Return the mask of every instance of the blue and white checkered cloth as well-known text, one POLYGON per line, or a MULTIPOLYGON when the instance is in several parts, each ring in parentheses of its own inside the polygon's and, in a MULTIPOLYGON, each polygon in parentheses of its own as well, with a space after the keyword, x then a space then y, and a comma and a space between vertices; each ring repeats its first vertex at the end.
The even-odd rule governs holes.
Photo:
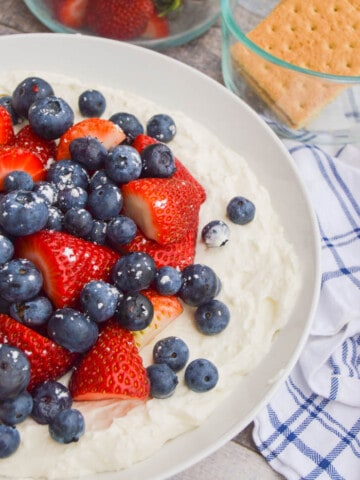
POLYGON ((331 147, 323 148, 296 143, 286 143, 294 159, 306 186, 317 216, 321 237, 322 285, 319 302, 310 336, 297 364, 287 380, 279 389, 269 404, 256 418, 253 433, 254 440, 259 450, 274 469, 290 480, 307 479, 360 480, 360 147, 349 145, 341 148, 331 147))

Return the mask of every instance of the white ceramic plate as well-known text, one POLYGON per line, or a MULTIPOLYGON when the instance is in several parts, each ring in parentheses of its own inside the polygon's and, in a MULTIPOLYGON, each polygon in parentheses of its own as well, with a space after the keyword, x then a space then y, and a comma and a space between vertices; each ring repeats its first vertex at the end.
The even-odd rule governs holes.
POLYGON ((249 162, 261 182, 269 191, 274 205, 302 263, 304 279, 299 298, 288 324, 279 334, 271 351, 257 369, 244 378, 232 394, 201 427, 187 433, 170 442, 149 459, 121 472, 96 475, 86 479, 106 480, 165 479, 194 464, 223 445, 248 425, 260 409, 264 407, 278 386, 286 377, 295 363, 306 340, 319 293, 319 238, 315 218, 307 197, 292 160, 280 141, 249 107, 224 87, 195 70, 156 52, 120 42, 78 35, 54 34, 27 34, 0 37, 1 64, 2 70, 35 70, 56 72, 84 80, 85 85, 89 78, 100 83, 134 92, 173 109, 180 109, 215 133, 226 144, 243 155, 249 162))

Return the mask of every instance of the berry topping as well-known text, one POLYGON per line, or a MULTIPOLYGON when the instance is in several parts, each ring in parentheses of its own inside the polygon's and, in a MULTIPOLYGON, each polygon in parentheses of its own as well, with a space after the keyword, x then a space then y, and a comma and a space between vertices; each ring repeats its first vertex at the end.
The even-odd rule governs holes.
POLYGON ((32 190, 34 185, 33 179, 32 179, 31 175, 24 171, 20 170, 15 170, 12 172, 7 174, 4 179, 4 184, 3 184, 5 193, 10 191, 22 189, 23 190, 32 190))
POLYGON ((153 306, 150 300, 144 295, 138 292, 124 294, 118 305, 114 317, 121 327, 133 331, 141 331, 147 328, 152 321, 154 312, 153 306))
POLYGON ((43 280, 42 275, 38 268, 30 261, 24 258, 14 258, 2 266, 0 270, 0 293, 1 297, 10 302, 20 302, 28 300, 38 294, 42 287, 43 280))
POLYGON ((136 149, 128 145, 118 145, 111 150, 105 160, 105 171, 110 180, 117 184, 122 184, 139 178, 142 171, 142 162, 139 154, 136 149))
POLYGON ((114 315, 119 301, 123 296, 119 290, 111 284, 103 281, 91 281, 84 285, 80 295, 80 302, 83 310, 94 322, 101 323, 113 317, 114 315))
POLYGON ((99 90, 87 90, 81 93, 78 100, 78 104, 80 112, 84 117, 100 117, 104 112, 106 108, 106 100, 104 96, 99 90))
POLYGON ((38 385, 32 390, 33 404, 32 418, 38 423, 43 424, 47 424, 62 410, 70 408, 72 404, 72 398, 68 388, 58 381, 52 380, 48 380, 38 385))
POLYGON ((0 424, 0 459, 6 458, 12 455, 18 448, 20 444, 20 435, 17 429, 12 426, 0 424))
POLYGON ((48 298, 44 296, 36 296, 27 301, 12 303, 9 308, 9 313, 11 317, 17 320, 25 325, 30 327, 34 327, 46 324, 50 317, 53 311, 52 305, 48 298))
POLYGON ((126 112, 119 112, 114 114, 110 118, 110 120, 119 126, 123 130, 126 135, 126 139, 127 143, 132 143, 135 138, 139 135, 144 133, 144 129, 141 123, 136 116, 130 113, 126 112))
POLYGON ((141 175, 143 177, 154 177, 165 178, 170 177, 174 174, 176 169, 174 156, 170 148, 166 145, 162 143, 155 143, 144 148, 141 153, 142 168, 141 175))
POLYGON ((0 421, 7 425, 13 426, 22 422, 29 416, 32 410, 33 406, 33 401, 32 397, 28 391, 24 390, 15 397, 9 398, 0 402, 0 421))
POLYGON ((228 242, 229 238, 230 231, 228 225, 224 222, 220 220, 213 220, 204 226, 201 233, 201 237, 205 244, 209 247, 219 247, 224 246, 228 242))
POLYGON ((146 131, 147 135, 156 139, 161 142, 168 143, 173 139, 176 134, 177 129, 174 120, 169 115, 165 114, 156 114, 149 119, 146 126, 146 131))
POLYGON ((150 394, 153 398, 157 398, 162 399, 169 398, 175 391, 176 387, 178 383, 178 378, 174 371, 165 363, 161 363, 148 366, 147 371, 150 383, 150 394))
POLYGON ((173 371, 177 372, 181 370, 186 364, 189 358, 189 350, 186 344, 183 340, 179 338, 174 336, 170 336, 160 340, 156 343, 153 349, 153 359, 156 364, 164 363, 168 365, 173 371))
POLYGON ((55 140, 47 140, 41 137, 35 133, 29 124, 27 124, 19 130, 15 137, 15 145, 22 148, 27 150, 38 156, 42 162, 45 167, 54 160, 56 155, 56 148, 57 148, 55 140))
POLYGON ((198 306, 212 299, 218 294, 220 286, 218 277, 215 273, 209 266, 201 264, 194 264, 185 268, 182 272, 182 285, 179 292, 179 295, 182 300, 189 305, 194 306, 198 306))
POLYGON ((11 115, 8 111, 4 106, 0 106, 0 145, 8 145, 13 143, 15 139, 15 135, 13 127, 13 123, 11 115))
POLYGON ((228 217, 232 222, 240 225, 244 225, 250 222, 254 219, 255 213, 255 205, 251 201, 244 197, 240 196, 236 196, 230 200, 227 206, 227 213, 228 217))
POLYGON ((95 137, 87 136, 76 138, 70 142, 69 148, 71 157, 71 159, 75 162, 81 163, 88 171, 92 171, 97 170, 103 166, 108 153, 104 145, 95 137))
POLYGON ((18 84, 15 89, 12 95, 12 104, 15 111, 18 116, 22 118, 28 118, 28 112, 31 105, 36 101, 44 98, 49 96, 53 96, 54 92, 52 86, 48 82, 41 78, 37 77, 28 77, 18 84))
POLYGON ((217 368, 213 363, 206 359, 201 358, 192 361, 188 365, 185 370, 185 377, 184 377, 186 385, 192 390, 199 393, 208 391, 215 387, 218 381, 219 376, 217 368))
POLYGON ((64 444, 68 444, 72 442, 77 442, 84 433, 85 431, 85 422, 84 418, 82 414, 79 410, 75 409, 66 409, 59 412, 49 423, 49 431, 51 438, 59 443, 64 444))
POLYGON ((226 328, 230 320, 230 313, 228 307, 222 302, 216 299, 211 300, 202 304, 196 309, 195 314, 195 325, 203 334, 210 335, 218 334, 226 328))
POLYGON ((118 289, 125 292, 136 292, 148 288, 154 279, 156 272, 156 267, 154 261, 150 255, 142 252, 135 252, 122 256, 115 264, 111 273, 111 279, 118 289))
POLYGON ((173 267, 167 265, 159 268, 156 274, 155 281, 155 285, 156 289, 160 294, 165 295, 172 295, 176 294, 179 290, 182 283, 182 279, 181 272, 177 269, 173 267))
MULTIPOLYGON (((30 373, 31 369, 29 361, 25 354, 18 348, 14 344, 8 345, 4 343, 0 343, 0 401, 15 397, 28 387, 30 379, 30 373)), ((0 342, 5 341, 0 339, 0 342)))
POLYGON ((60 97, 53 96, 49 96, 38 100, 31 104, 28 113, 29 124, 34 132, 42 138, 49 140, 53 140, 58 138, 62 135, 73 125, 74 119, 74 112, 68 103, 60 97))
POLYGON ((30 174, 34 182, 44 180, 46 175, 46 171, 42 161, 36 153, 31 152, 25 148, 16 146, 7 146, 0 149, 0 190, 3 190, 3 182, 6 175, 16 170, 21 170, 30 174))

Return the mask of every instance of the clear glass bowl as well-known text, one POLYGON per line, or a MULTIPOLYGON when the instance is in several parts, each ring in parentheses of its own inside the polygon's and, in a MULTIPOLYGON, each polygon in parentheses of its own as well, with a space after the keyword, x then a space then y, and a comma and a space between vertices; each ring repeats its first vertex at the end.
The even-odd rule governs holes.
MULTIPOLYGON (((270 53, 272 45, 260 47, 261 35, 255 36, 254 28, 263 21, 278 4, 283 3, 278 0, 221 0, 222 16, 222 70, 225 85, 252 107, 279 136, 315 144, 339 144, 360 142, 360 76, 335 75, 307 68, 300 64, 289 63, 270 53)), ((293 29, 290 16, 285 28, 293 29)), ((274 38, 276 42, 281 32, 276 31, 274 26, 274 38)), ((312 56, 319 55, 313 43, 312 56)), ((354 45, 359 34, 355 32, 354 45)), ((308 3, 299 2, 301 8, 308 3)))
MULTIPOLYGON (((169 35, 161 38, 150 39, 146 38, 137 38, 128 42, 145 47, 155 49, 163 49, 176 46, 181 45, 200 36, 204 33, 213 25, 220 15, 220 4, 219 0, 183 0, 183 7, 179 12, 169 15, 169 35)), ((47 27, 54 32, 65 33, 73 33, 94 34, 86 28, 80 29, 70 28, 59 22, 55 17, 49 0, 24 0, 24 2, 32 13, 47 27)))

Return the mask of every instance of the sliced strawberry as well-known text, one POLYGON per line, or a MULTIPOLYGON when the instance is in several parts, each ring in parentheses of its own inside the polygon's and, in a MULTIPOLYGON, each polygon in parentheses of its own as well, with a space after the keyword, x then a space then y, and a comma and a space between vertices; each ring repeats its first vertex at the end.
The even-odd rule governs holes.
POLYGON ((157 15, 155 12, 151 17, 148 22, 145 30, 142 35, 143 38, 152 39, 156 39, 163 38, 169 35, 170 32, 168 19, 166 17, 157 15))
POLYGON ((12 119, 10 113, 2 106, 0 106, 0 145, 9 145, 13 143, 15 138, 14 127, 13 129, 12 119))
POLYGON ((138 231, 136 236, 132 241, 121 247, 123 253, 128 253, 136 251, 148 253, 154 260, 157 268, 161 268, 163 266, 171 266, 180 270, 194 263, 197 229, 190 229, 180 241, 171 243, 165 245, 161 245, 154 241, 146 238, 141 231, 138 231))
POLYGON ((78 28, 83 26, 86 12, 88 5, 88 0, 53 0, 51 1, 54 16, 59 22, 68 27, 73 28, 78 28))
POLYGON ((199 203, 196 189, 191 183, 172 178, 142 178, 123 185, 122 190, 124 201, 124 210, 127 215, 132 218, 146 237, 153 240, 162 245, 179 241, 184 238, 187 232, 196 228, 198 223, 199 203))
MULTIPOLYGON (((180 180, 185 180, 193 184, 197 190, 200 201, 202 204, 206 199, 206 193, 204 188, 193 176, 189 171, 178 158, 175 158, 175 162, 176 170, 172 178, 176 178, 180 180)), ((154 138, 144 134, 139 134, 133 141, 132 145, 140 154, 144 148, 152 144, 157 143, 157 140, 154 138)))
POLYGON ((32 129, 29 124, 20 129, 15 137, 15 145, 23 148, 30 151, 38 156, 45 167, 55 159, 57 146, 55 140, 46 140, 38 136, 32 129))
POLYGON ((0 314, 0 343, 5 343, 10 344, 22 350, 27 356, 29 360, 31 368, 31 376, 28 390, 31 390, 34 386, 47 380, 55 380, 68 372, 78 358, 78 354, 71 353, 51 340, 43 336, 19 322, 4 314, 0 314))
POLYGON ((119 144, 125 140, 126 136, 120 127, 111 121, 109 120, 98 118, 87 118, 75 124, 66 131, 60 138, 57 153, 57 160, 66 159, 70 158, 69 146, 72 140, 76 138, 90 136, 98 138, 98 140, 102 142, 106 149, 109 149, 119 144))
POLYGON ((152 303, 154 308, 154 313, 153 318, 149 326, 143 330, 132 332, 134 336, 136 344, 139 350, 142 348, 179 316, 183 311, 183 307, 177 297, 173 296, 163 296, 153 290, 146 290, 141 293, 147 296, 152 303))
POLYGON ((46 171, 44 166, 38 155, 35 154, 24 148, 16 146, 5 146, 0 149, 0 190, 3 190, 3 185, 4 177, 9 173, 15 170, 22 170, 30 174, 34 181, 44 180, 46 175, 46 171))
POLYGON ((131 332, 122 328, 114 321, 109 321, 99 335, 97 342, 81 360, 71 376, 69 388, 74 400, 78 401, 85 400, 120 399, 133 399, 146 400, 149 395, 149 383, 146 370, 143 364, 131 332))
POLYGON ((108 280, 110 270, 119 257, 115 252, 106 247, 98 245, 63 232, 43 230, 31 235, 17 239, 15 247, 17 256, 31 260, 42 272, 44 283, 44 289, 50 299, 57 308, 74 305, 84 284, 92 280, 108 280))

